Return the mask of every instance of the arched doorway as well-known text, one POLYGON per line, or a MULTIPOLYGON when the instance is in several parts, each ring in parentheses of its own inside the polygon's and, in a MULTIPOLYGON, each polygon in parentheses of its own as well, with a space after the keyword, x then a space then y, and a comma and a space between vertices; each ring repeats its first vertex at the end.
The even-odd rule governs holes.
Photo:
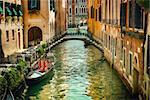
POLYGON ((28 31, 28 46, 31 47, 29 46, 34 46, 38 44, 40 44, 40 43, 42 40, 42 30, 38 27, 34 26, 36 27, 31 27, 28 31))
POLYGON ((2 36, 2 31, 0 29, 0 63, 4 60, 2 60, 4 57, 4 53, 2 47, 2 39, 1 34, 2 36))

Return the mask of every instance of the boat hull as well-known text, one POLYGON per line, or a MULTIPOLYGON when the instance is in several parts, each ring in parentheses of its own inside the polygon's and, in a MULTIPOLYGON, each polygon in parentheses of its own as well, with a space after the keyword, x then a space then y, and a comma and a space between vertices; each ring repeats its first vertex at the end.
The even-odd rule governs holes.
POLYGON ((47 78, 49 78, 47 77, 51 75, 50 74, 53 68, 52 68, 48 70, 45 74, 40 76, 41 77, 33 78, 26 78, 27 85, 33 85, 38 83, 47 78))

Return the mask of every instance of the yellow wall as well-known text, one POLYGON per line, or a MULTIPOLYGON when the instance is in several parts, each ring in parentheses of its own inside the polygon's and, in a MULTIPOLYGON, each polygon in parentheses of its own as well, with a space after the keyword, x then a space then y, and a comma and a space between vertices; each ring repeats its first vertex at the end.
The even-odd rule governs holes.
POLYGON ((49 13, 48 0, 40 0, 40 8, 39 12, 33 13, 29 13, 28 8, 28 0, 23 0, 24 16, 24 37, 25 39, 24 43, 25 41, 25 46, 28 47, 28 31, 30 28, 35 26, 40 28, 42 31, 42 40, 44 41, 48 40, 51 36, 49 33, 49 26, 50 28, 49 23, 49 15, 48 17, 49 13))

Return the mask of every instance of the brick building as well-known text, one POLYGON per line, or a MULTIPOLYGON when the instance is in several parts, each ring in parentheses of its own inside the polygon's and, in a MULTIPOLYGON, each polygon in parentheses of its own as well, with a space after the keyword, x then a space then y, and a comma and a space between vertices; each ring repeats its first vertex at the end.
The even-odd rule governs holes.
POLYGON ((134 94, 140 94, 140 98, 143 98, 148 100, 148 92, 149 79, 146 84, 145 82, 144 71, 144 54, 145 34, 147 33, 146 29, 148 28, 147 23, 147 14, 144 8, 145 7, 140 6, 138 2, 135 0, 88 0, 88 31, 93 34, 94 38, 103 43, 104 50, 104 54, 106 58, 110 63, 117 71, 121 77, 128 89, 134 94))
POLYGON ((0 0, 0 60, 3 60, 1 59, 10 55, 19 50, 22 50, 23 48, 23 22, 22 15, 23 15, 22 11, 22 7, 21 0, 0 0))

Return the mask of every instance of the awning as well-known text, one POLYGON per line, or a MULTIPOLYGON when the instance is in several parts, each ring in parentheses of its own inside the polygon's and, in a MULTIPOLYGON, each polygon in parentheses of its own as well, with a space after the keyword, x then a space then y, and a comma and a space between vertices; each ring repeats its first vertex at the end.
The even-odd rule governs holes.
POLYGON ((22 16, 23 14, 21 10, 19 10, 19 16, 22 16))
POLYGON ((12 14, 11 10, 7 7, 6 6, 6 10, 8 14, 8 16, 11 16, 12 14))
POLYGON ((17 15, 17 13, 15 9, 13 7, 13 12, 16 17, 17 15))
POLYGON ((3 14, 3 10, 0 6, 0 14, 3 14))

